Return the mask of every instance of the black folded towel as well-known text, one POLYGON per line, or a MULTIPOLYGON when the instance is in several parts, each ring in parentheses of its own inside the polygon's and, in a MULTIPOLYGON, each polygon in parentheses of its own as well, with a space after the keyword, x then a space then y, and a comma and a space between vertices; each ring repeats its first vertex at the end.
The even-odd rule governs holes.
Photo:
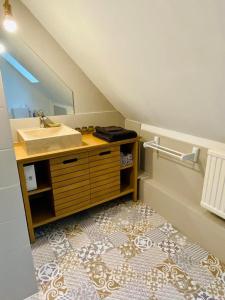
POLYGON ((125 129, 121 127, 114 126, 104 127, 96 126, 95 130, 97 131, 92 134, 95 136, 105 140, 109 142, 112 142, 127 139, 133 138, 137 137, 137 133, 134 131, 125 129))

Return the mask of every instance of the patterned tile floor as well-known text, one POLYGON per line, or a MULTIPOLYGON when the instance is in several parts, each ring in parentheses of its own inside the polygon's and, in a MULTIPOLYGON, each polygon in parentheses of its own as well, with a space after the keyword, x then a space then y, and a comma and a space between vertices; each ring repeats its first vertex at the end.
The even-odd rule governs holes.
POLYGON ((101 299, 112 300, 166 300, 195 299, 200 300, 225 299, 225 266, 214 256, 190 241, 163 218, 148 206, 141 201, 134 203, 127 200, 120 200, 80 213, 56 223, 43 227, 37 231, 37 239, 32 248, 33 256, 39 288, 39 293, 29 298, 29 300, 97 300, 101 299))

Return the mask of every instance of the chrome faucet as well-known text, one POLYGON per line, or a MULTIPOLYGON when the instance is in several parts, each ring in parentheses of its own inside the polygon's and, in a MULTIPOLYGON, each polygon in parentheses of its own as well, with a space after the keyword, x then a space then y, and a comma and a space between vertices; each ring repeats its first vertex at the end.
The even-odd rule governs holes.
POLYGON ((43 128, 47 127, 45 125, 45 116, 39 116, 40 123, 40 127, 43 128))
POLYGON ((61 125, 60 123, 56 123, 54 122, 44 115, 44 112, 40 110, 40 111, 34 113, 35 118, 36 117, 39 117, 40 121, 40 126, 41 128, 56 127, 60 127, 61 125))

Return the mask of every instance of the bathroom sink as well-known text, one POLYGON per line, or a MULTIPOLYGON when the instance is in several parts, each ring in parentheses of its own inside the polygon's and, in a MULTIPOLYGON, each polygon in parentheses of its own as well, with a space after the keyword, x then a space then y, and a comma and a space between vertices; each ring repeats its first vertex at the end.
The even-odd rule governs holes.
POLYGON ((77 147, 82 145, 82 137, 81 133, 65 125, 61 125, 60 127, 41 128, 17 129, 18 138, 19 142, 21 142, 23 146, 29 155, 31 154, 35 154, 60 150, 77 147))

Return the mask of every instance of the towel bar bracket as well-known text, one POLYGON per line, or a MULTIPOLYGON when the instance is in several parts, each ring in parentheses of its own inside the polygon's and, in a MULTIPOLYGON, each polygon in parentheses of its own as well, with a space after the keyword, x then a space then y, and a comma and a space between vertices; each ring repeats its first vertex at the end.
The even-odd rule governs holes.
POLYGON ((144 148, 151 148, 160 152, 164 153, 181 160, 182 161, 191 161, 196 163, 198 160, 200 149, 197 147, 193 147, 191 153, 184 153, 165 147, 160 145, 160 137, 156 136, 155 135, 154 140, 147 142, 146 142, 143 144, 144 148))

